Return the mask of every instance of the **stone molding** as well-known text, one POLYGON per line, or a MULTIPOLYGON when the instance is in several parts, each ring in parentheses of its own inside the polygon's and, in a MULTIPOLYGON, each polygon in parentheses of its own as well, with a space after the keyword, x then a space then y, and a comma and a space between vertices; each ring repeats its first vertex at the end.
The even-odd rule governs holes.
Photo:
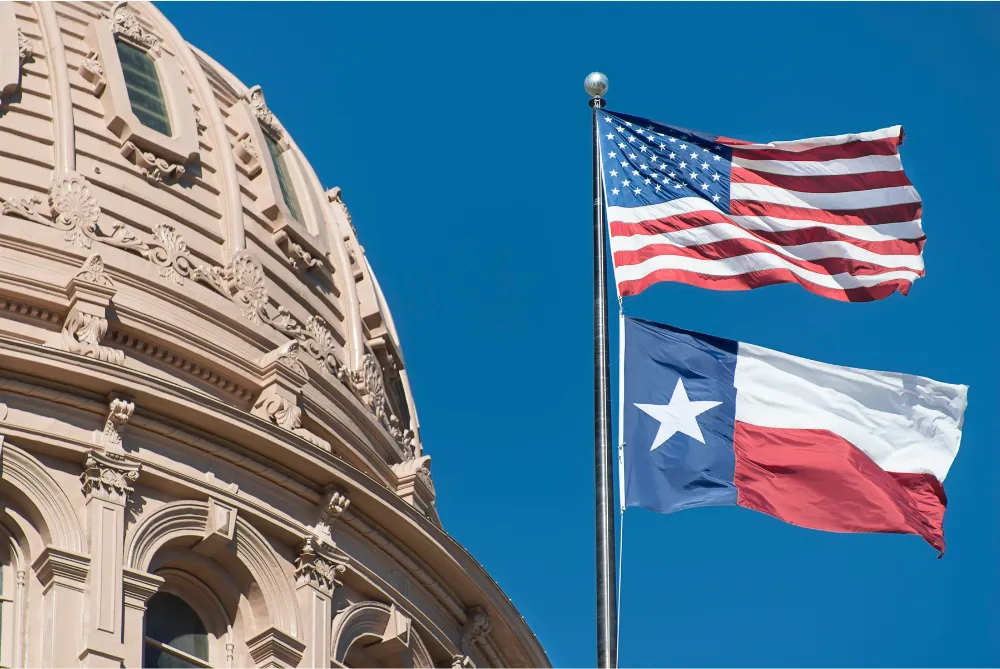
MULTIPOLYGON (((269 625, 294 637, 301 627, 298 608, 290 573, 283 568, 281 559, 261 533, 252 525, 234 513, 235 517, 232 528, 233 538, 226 545, 245 566, 260 589, 266 608, 269 622, 259 621, 262 626, 269 625)), ((141 520, 126 539, 124 565, 136 571, 147 572, 157 552, 171 541, 186 537, 202 541, 219 527, 216 522, 219 516, 212 509, 211 503, 189 500, 181 500, 165 504, 141 520)), ((219 509, 219 501, 215 500, 215 508, 219 509)))
POLYGON ((90 557, 81 553, 59 549, 49 544, 34 562, 32 567, 41 584, 44 591, 48 591, 52 585, 60 585, 81 592, 85 591, 87 579, 90 569, 90 557))
POLYGON ((84 549, 84 533, 76 510, 63 489, 41 463, 28 452, 5 440, 0 451, 0 479, 18 489, 35 509, 42 520, 41 534, 54 550, 63 551, 69 554, 81 554, 84 549))
POLYGON ((247 641, 247 646, 251 657, 257 667, 296 667, 299 663, 305 650, 305 644, 298 639, 272 626, 247 641))
POLYGON ((82 491, 87 499, 96 498, 124 506, 133 490, 133 485, 139 478, 141 465, 120 454, 91 450, 87 456, 81 477, 82 491))
POLYGON ((144 610, 149 599, 158 592, 164 582, 163 577, 123 567, 123 585, 124 603, 126 607, 144 610))

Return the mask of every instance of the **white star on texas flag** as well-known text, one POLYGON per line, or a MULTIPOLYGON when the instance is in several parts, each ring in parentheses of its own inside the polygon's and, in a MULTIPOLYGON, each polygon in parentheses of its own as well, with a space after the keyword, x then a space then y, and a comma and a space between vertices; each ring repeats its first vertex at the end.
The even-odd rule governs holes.
POLYGON ((721 404, 721 401, 690 401, 688 397, 681 378, 678 379, 669 403, 665 405, 633 403, 636 407, 658 421, 660 425, 650 450, 651 451, 666 442, 677 432, 683 433, 704 444, 704 438, 697 420, 697 416, 721 404))

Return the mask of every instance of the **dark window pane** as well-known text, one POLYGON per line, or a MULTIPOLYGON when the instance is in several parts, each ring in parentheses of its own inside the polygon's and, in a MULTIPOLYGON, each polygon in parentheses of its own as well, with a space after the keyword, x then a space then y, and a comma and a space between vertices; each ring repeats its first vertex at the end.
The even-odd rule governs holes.
POLYGON ((171 127, 166 103, 158 77, 155 64, 146 53, 118 39, 116 45, 125 80, 131 107, 133 112, 142 124, 167 136, 171 136, 171 127))
POLYGON ((279 148, 276 142, 265 132, 265 139, 276 171, 278 175, 279 185, 285 203, 292 215, 297 221, 302 222, 303 220, 297 199, 292 184, 291 174, 289 173, 279 152, 279 148))
MULTIPOLYGON (((192 608, 180 598, 168 593, 158 593, 151 599, 147 608, 145 619, 146 636, 196 657, 208 661, 208 639, 204 625, 192 608)), ((185 665, 146 665, 149 666, 189 666, 185 665)))
POLYGON ((142 666, 146 668, 181 669, 197 668, 200 666, 171 654, 167 650, 158 648, 147 642, 144 647, 143 663, 142 666))

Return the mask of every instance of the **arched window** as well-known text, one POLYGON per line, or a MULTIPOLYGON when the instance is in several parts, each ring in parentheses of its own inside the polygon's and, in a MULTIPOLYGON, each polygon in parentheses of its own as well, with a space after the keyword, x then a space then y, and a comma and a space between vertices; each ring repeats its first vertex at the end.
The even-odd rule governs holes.
POLYGON ((133 112, 142 124, 159 132, 168 137, 172 135, 168 108, 157 72, 156 65, 148 53, 133 46, 120 39, 116 39, 116 45, 123 72, 130 105, 133 112))
POLYGON ((167 592, 159 592, 149 600, 145 616, 145 641, 142 667, 180 668, 201 667, 209 667, 209 640, 205 626, 196 612, 181 598, 167 592))
POLYGON ((281 154, 281 150, 277 143, 268 133, 264 132, 265 141, 277 174, 279 185, 283 199, 291 214, 296 221, 303 223, 304 221, 299 203, 295 193, 291 175, 285 163, 285 159, 281 154))

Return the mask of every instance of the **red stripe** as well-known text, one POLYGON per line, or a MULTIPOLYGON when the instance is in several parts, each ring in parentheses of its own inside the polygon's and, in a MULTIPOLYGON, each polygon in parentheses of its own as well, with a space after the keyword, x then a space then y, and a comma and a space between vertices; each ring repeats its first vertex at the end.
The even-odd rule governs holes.
POLYGON ((890 171, 837 175, 809 176, 795 176, 756 171, 733 165, 731 169, 731 183, 739 183, 775 186, 792 191, 812 193, 839 193, 871 190, 891 187, 912 185, 903 171, 890 171))
POLYGON ((775 148, 733 148, 733 157, 751 160, 821 161, 855 158, 876 155, 896 155, 901 139, 897 137, 866 141, 854 141, 841 144, 819 146, 801 151, 794 151, 775 148))
POLYGON ((921 218, 922 204, 918 202, 859 209, 825 210, 791 206, 751 200, 730 200, 730 213, 735 216, 767 216, 784 219, 803 220, 842 225, 872 225, 888 223, 912 221, 921 218))
POLYGON ((920 255, 925 242, 925 236, 912 240, 896 239, 881 241, 873 241, 859 240, 828 228, 814 227, 784 231, 765 231, 743 228, 723 215, 712 212, 696 212, 666 218, 635 223, 614 222, 610 224, 612 237, 628 237, 636 235, 655 235, 702 227, 713 224, 726 223, 741 228, 758 239, 782 246, 795 246, 809 243, 833 241, 849 243, 853 246, 884 255, 920 255), (705 217, 701 214, 712 214, 705 217))
MULTIPOLYGON (((675 256, 707 260, 723 260, 753 253, 765 253, 780 258, 789 264, 821 274, 835 275, 840 274, 849 274, 853 276, 869 276, 897 270, 914 271, 912 268, 889 265, 877 265, 869 262, 837 257, 832 257, 810 260, 791 258, 776 252, 757 240, 731 239, 688 247, 679 247, 667 244, 659 244, 649 245, 635 251, 619 251, 614 253, 614 267, 623 267, 635 265, 654 257, 675 256)), ((916 273, 923 277, 922 270, 916 273)))
POLYGON ((947 499, 939 482, 930 474, 897 474, 886 472, 868 456, 840 436, 826 430, 764 428, 737 421, 735 425, 734 442, 736 461, 734 481, 738 490, 738 504, 803 527, 836 532, 873 532, 918 534, 940 551, 944 553, 943 517, 947 499))
POLYGON ((733 276, 715 276, 674 269, 658 269, 638 279, 618 283, 619 292, 622 297, 636 295, 655 283, 666 281, 677 282, 715 290, 747 290, 780 283, 797 283, 810 292, 836 300, 852 302, 868 302, 882 299, 897 291, 906 296, 912 282, 900 279, 894 279, 870 287, 843 289, 826 288, 801 279, 788 269, 774 269, 733 276))

